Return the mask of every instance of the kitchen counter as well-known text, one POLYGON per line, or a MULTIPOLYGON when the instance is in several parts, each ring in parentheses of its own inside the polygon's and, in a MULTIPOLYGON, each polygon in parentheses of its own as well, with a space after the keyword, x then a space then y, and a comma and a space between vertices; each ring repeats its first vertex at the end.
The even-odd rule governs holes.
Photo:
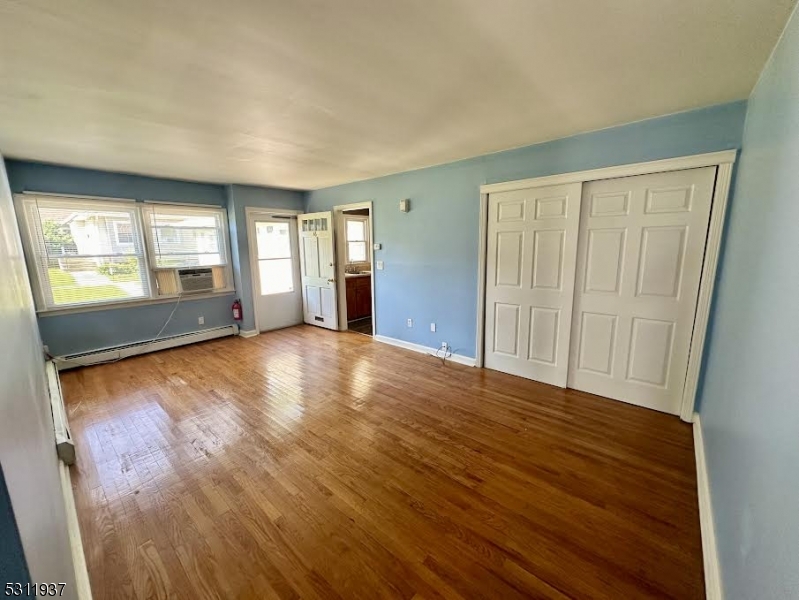
POLYGON ((372 273, 345 273, 345 279, 354 278, 370 277, 372 273))

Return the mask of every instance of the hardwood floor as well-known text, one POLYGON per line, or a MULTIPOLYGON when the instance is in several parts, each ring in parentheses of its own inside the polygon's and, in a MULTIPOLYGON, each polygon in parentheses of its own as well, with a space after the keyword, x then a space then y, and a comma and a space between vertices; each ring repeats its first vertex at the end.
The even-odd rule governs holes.
POLYGON ((703 598, 704 592, 691 426, 673 417, 578 392, 566 391, 504 374, 447 363, 360 337, 303 326, 245 338, 226 338, 61 374, 78 456, 73 483, 94 598, 537 598, 703 598))

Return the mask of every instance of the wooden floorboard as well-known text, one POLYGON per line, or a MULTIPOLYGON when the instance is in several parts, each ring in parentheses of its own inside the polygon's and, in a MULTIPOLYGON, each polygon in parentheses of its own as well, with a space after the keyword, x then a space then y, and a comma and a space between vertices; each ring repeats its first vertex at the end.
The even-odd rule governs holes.
POLYGON ((62 384, 78 456, 73 485, 94 598, 418 598, 702 598, 704 594, 692 430, 676 418, 576 391, 567 391, 496 372, 457 365, 383 344, 366 337, 301 326, 248 338, 226 338, 62 373, 62 384))

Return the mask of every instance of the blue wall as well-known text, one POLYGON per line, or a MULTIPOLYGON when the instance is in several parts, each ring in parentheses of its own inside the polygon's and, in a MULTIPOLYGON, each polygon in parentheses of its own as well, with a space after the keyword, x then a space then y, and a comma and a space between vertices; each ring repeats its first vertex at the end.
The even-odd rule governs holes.
POLYGON ((240 325, 243 331, 255 330, 254 311, 248 241, 247 236, 245 208, 249 207, 302 210, 304 203, 304 193, 299 191, 239 185, 231 185, 227 187, 227 205, 232 244, 235 286, 243 307, 243 319, 240 325))
POLYGON ((374 259, 385 261, 385 271, 375 271, 377 334, 434 347, 447 340, 457 353, 474 358, 476 338, 479 186, 483 184, 738 148, 741 144, 746 102, 742 101, 667 116, 425 169, 309 192, 305 201, 308 211, 327 210, 336 205, 370 200, 374 202, 375 241, 384 244, 374 259), (398 202, 405 198, 411 198, 411 212, 399 213, 398 202), (414 318, 414 329, 406 328, 406 318, 414 318), (429 331, 430 322, 437 322, 437 333, 429 331))
MULTIPOLYGON (((226 191, 224 186, 172 180, 9 160, 7 166, 10 184, 13 192, 31 191, 83 195, 194 203, 226 206, 226 191)), ((57 356, 94 350, 152 339, 160 330, 174 307, 174 302, 123 308, 117 308, 62 315, 39 316, 39 326, 43 342, 48 345, 51 353, 57 356)), ((162 335, 167 336, 233 324, 231 307, 233 294, 208 299, 182 300, 171 322, 162 335), (198 325, 198 316, 205 316, 205 325, 198 325)))
POLYGON ((799 308, 796 301, 799 297, 799 17, 795 13, 749 101, 743 147, 720 272, 701 397, 701 414, 725 597, 729 599, 799 598, 799 308))

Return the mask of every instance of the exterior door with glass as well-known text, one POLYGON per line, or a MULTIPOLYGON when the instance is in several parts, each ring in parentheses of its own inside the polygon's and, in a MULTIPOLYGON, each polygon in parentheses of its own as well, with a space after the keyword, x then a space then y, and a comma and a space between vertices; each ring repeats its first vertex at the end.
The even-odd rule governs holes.
POLYGON ((295 216, 276 213, 250 212, 248 216, 248 225, 250 244, 254 305, 258 331, 265 331, 293 326, 303 322, 302 299, 298 245, 297 222, 295 216))

